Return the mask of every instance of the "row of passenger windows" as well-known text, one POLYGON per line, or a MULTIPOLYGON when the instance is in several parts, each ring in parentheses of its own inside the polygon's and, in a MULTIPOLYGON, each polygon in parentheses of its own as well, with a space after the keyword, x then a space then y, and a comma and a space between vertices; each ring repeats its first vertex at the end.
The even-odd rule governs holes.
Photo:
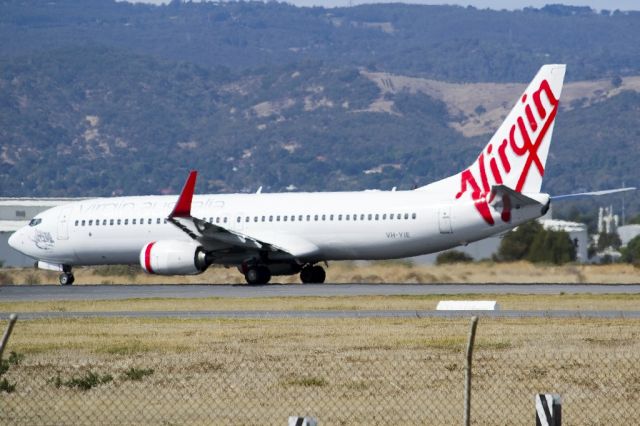
POLYGON ((75 226, 99 226, 130 225, 128 224, 134 225, 138 224, 142 225, 146 224, 150 225, 155 222, 156 224, 167 223, 167 219, 156 218, 155 220, 151 218, 146 219, 146 223, 144 218, 140 218, 138 222, 136 218, 130 220, 128 219, 112 219, 80 220, 75 220, 75 226))
MULTIPOLYGON (((293 222, 297 221, 301 222, 305 221, 309 222, 314 221, 368 221, 391 220, 414 220, 418 217, 416 213, 406 213, 374 214, 370 213, 368 214, 338 214, 306 215, 282 215, 254 216, 253 222, 293 222)), ((156 218, 155 220, 151 218, 130 219, 117 219, 75 220, 75 226, 99 226, 130 225, 145 225, 167 223, 167 219, 156 218)), ((228 223, 228 217, 211 217, 207 220, 213 224, 228 223)), ((249 223, 252 219, 250 216, 236 216, 236 223, 244 222, 249 223)))
MULTIPOLYGON (((355 221, 402 220, 417 219, 417 213, 407 213, 373 214, 369 214, 344 214, 300 215, 285 215, 253 216, 253 222, 279 222, 281 221, 286 222, 305 221, 309 222, 314 221, 355 221)), ((244 216, 244 222, 251 222, 252 218, 249 216, 244 216)), ((243 217, 239 216, 236 219, 238 223, 243 222, 243 217)), ((220 223, 220 217, 215 217, 215 223, 220 223)), ((209 218, 209 222, 213 224, 213 218, 209 218)))

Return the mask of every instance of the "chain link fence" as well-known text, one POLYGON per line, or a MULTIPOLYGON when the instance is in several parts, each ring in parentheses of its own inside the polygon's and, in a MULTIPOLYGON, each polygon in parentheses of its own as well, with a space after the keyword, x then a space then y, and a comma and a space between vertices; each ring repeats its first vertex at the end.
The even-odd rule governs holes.
MULTIPOLYGON (((247 347, 260 345, 260 341, 247 341, 240 345, 222 345, 193 357, 188 350, 157 354, 152 351, 118 352, 88 360, 77 354, 78 350, 58 348, 54 358, 45 351, 23 354, 12 352, 10 344, 5 354, 0 382, 0 424, 157 424, 284 425, 291 415, 316 417, 321 425, 413 424, 446 425, 463 424, 465 361, 464 340, 442 338, 424 343, 418 339, 399 346, 381 340, 343 350, 294 344, 284 349, 271 346, 251 352, 247 347)), ((471 425, 531 425, 535 423, 534 395, 541 392, 559 393, 563 399, 563 421, 565 425, 637 424, 640 417, 640 351, 615 346, 615 339, 595 343, 594 350, 579 352, 558 342, 553 350, 539 348, 537 344, 511 346, 495 341, 481 341, 474 347, 471 416, 471 425)), ((429 320, 420 320, 419 327, 430 327, 429 320)))

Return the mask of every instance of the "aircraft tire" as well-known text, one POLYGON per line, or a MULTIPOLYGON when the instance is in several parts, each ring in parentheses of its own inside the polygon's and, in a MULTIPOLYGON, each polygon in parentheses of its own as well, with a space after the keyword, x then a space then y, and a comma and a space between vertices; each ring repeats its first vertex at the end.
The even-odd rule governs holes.
POLYGON ((300 278, 303 283, 310 283, 317 284, 324 283, 326 276, 325 270, 320 266, 310 266, 304 267, 300 273, 300 278))
POLYGON ((312 268, 312 282, 315 283, 320 284, 325 282, 326 277, 326 273, 323 267, 317 265, 313 267, 312 268))
POLYGON ((61 274, 60 273, 59 280, 60 284, 64 286, 67 285, 72 285, 75 279, 74 278, 73 274, 66 272, 61 274))
POLYGON ((245 278, 248 284, 251 285, 267 284, 271 278, 271 274, 269 268, 265 266, 260 266, 256 267, 252 267, 248 269, 245 275, 245 278))

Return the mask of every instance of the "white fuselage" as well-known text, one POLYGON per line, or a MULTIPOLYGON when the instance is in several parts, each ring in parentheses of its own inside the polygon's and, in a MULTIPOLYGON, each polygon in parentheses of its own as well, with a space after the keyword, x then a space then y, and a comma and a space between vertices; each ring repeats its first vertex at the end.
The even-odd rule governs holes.
MULTIPOLYGON (((277 241, 299 239, 318 248, 311 258, 299 260, 314 262, 329 260, 383 259, 407 257, 430 253, 475 241, 506 230, 541 215, 539 206, 514 209, 510 223, 499 222, 500 211, 492 211, 497 223, 489 226, 479 215, 472 201, 454 198, 449 194, 432 193, 429 189, 418 191, 383 191, 259 194, 202 195, 193 197, 192 216, 238 232, 277 241)), ((191 241, 187 234, 166 220, 177 200, 177 196, 140 196, 91 199, 53 208, 37 216, 42 222, 20 229, 11 237, 10 245, 35 259, 56 264, 73 265, 138 264, 141 249, 149 242, 164 240, 191 241)), ((214 259, 214 264, 240 264, 247 255, 241 252, 222 255, 214 259)), ((537 194, 542 204, 548 201, 547 194, 537 194)))

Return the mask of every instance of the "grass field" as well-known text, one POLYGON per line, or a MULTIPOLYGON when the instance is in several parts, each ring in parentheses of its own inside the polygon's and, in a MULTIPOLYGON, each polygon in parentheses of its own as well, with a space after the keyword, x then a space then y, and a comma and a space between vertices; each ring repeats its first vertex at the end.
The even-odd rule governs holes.
MULTIPOLYGON (((35 423, 68 424, 91 423, 134 424, 284 424, 290 414, 315 414, 323 424, 459 424, 462 416, 464 349, 468 327, 468 319, 414 319, 240 320, 109 319, 25 321, 17 325, 8 349, 24 356, 5 376, 17 388, 12 394, 0 393, 0 423, 31 424, 35 423), (90 390, 69 384, 89 382, 90 390), (148 372, 133 380, 130 371, 148 372), (87 378, 91 371, 98 378, 91 383, 87 378)), ((640 379, 637 366, 640 361, 640 320, 521 319, 481 319, 474 355, 474 402, 472 414, 475 424, 531 424, 534 393, 547 391, 563 394, 563 424, 604 424, 615 418, 617 424, 632 424, 638 419, 640 379)))
MULTIPOLYGON (((530 283, 609 283, 613 284, 640 283, 640 270, 629 264, 599 265, 577 265, 572 264, 559 266, 533 264, 526 262, 505 263, 483 262, 435 266, 423 265, 414 265, 406 261, 383 261, 369 263, 347 262, 332 262, 327 270, 327 282, 342 283, 530 283)), ((170 277, 144 274, 138 267, 113 266, 115 267, 81 268, 74 269, 77 284, 131 284, 186 283, 245 283, 244 277, 234 268, 212 267, 200 275, 170 277)), ((0 270, 0 284, 58 284, 58 273, 38 270, 32 268, 14 269, 5 268, 0 270)), ((299 283, 298 275, 273 278, 273 282, 286 283, 299 283)))

